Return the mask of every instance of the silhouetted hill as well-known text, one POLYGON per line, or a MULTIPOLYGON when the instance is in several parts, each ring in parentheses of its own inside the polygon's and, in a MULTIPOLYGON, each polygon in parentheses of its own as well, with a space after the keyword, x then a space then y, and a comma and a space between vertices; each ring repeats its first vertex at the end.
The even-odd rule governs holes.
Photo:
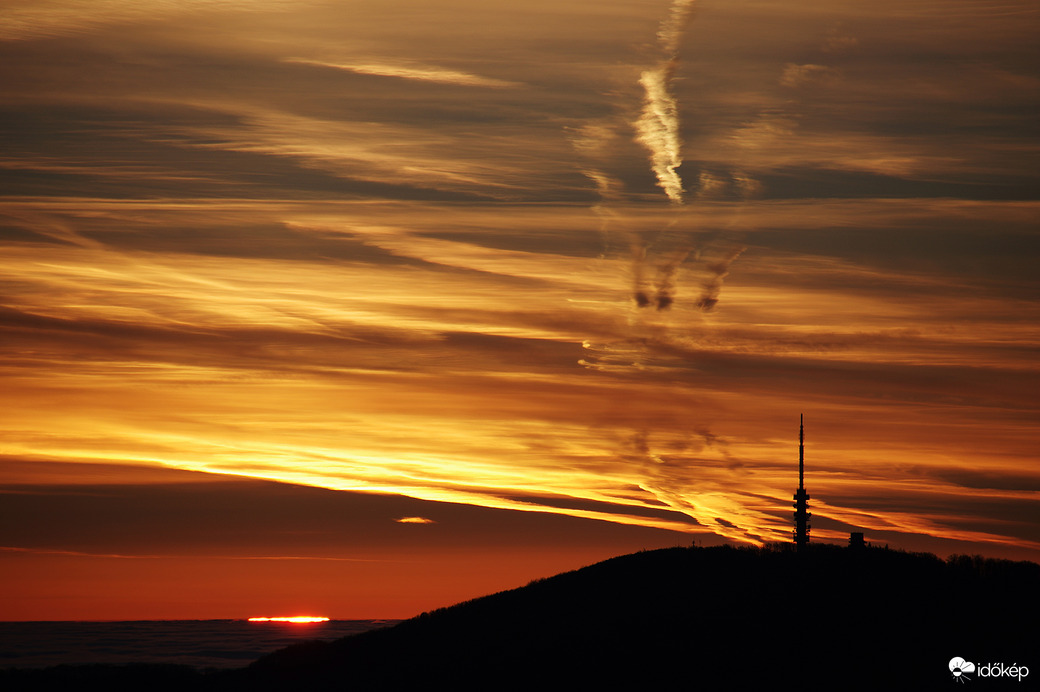
POLYGON ((101 683, 105 689, 279 690, 292 689, 482 689, 615 689, 678 685, 683 690, 767 689, 795 686, 812 690, 948 690, 955 682, 947 665, 955 655, 976 663, 1021 664, 1033 669, 1025 681, 973 679, 985 689, 1012 683, 1025 690, 1039 683, 1040 564, 958 556, 944 562, 935 556, 880 549, 813 545, 802 555, 786 548, 676 548, 627 555, 413 618, 388 629, 371 631, 329 643, 313 642, 296 645, 264 657, 245 669, 206 674, 156 670, 155 684, 140 686, 148 667, 121 672, 101 667, 46 671, 32 671, 32 677, 0 676, 0 688, 22 689, 73 688, 75 683, 101 683))
POLYGON ((954 682, 947 665, 951 658, 1036 666, 1032 683, 1040 680, 1037 628, 1040 621, 1040 564, 964 557, 943 561, 934 556, 871 548, 858 550, 815 544, 802 555, 786 549, 678 548, 632 554, 423 615, 386 630, 373 631, 331 643, 299 645, 271 654, 225 679, 249 688, 307 684, 397 689, 434 682, 472 689, 635 687, 676 683, 684 689, 753 689, 803 683, 810 689, 940 689, 954 682))

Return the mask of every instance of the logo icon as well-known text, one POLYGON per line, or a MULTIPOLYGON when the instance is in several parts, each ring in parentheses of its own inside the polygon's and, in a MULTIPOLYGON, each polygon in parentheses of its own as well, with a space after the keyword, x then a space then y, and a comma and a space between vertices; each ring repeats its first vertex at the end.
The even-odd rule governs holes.
POLYGON ((949 663, 949 668, 955 681, 959 682, 963 682, 970 679, 966 673, 975 673, 976 667, 974 663, 966 661, 960 657, 953 657, 949 663))

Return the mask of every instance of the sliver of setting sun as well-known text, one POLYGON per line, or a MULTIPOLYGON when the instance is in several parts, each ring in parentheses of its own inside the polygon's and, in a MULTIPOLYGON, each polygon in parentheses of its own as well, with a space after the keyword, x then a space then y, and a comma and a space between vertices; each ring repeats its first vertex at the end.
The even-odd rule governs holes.
POLYGON ((248 618, 248 622, 276 622, 299 623, 312 623, 325 622, 329 621, 329 617, 301 616, 292 616, 290 617, 252 617, 248 618))

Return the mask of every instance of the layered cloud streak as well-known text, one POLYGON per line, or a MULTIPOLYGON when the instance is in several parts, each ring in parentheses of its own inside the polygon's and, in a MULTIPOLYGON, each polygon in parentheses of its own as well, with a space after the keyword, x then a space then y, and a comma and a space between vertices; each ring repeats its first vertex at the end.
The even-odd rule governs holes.
POLYGON ((1038 21, 1023 4, 1013 16, 965 2, 972 16, 937 18, 931 5, 882 3, 903 20, 894 34, 882 11, 841 3, 825 14, 809 3, 709 5, 688 25, 693 4, 681 1, 657 6, 529 3, 498 9, 461 1, 426 17, 434 25, 420 38, 372 3, 350 24, 331 6, 224 7, 223 21, 198 32, 184 11, 142 17, 112 2, 80 22, 55 13, 35 32, 3 24, 4 120, 12 134, 0 162, 2 242, 3 455, 40 464, 83 463, 167 467, 528 512, 553 513, 726 540, 760 542, 787 538, 797 412, 808 420, 815 536, 837 540, 850 529, 906 546, 1036 555, 1040 541, 1035 463, 1038 217, 1035 113, 1036 49, 1020 25, 1038 21), (631 297, 652 283, 670 310, 640 310, 631 297), (141 31, 113 44, 114 21, 141 31), (957 70, 948 61, 949 46, 962 46, 957 70))

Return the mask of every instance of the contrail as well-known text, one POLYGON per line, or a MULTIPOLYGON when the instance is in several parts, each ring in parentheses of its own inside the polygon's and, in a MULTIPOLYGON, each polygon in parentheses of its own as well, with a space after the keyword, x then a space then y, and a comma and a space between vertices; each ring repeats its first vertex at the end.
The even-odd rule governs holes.
MULTIPOLYGON (((673 0, 667 16, 661 21, 656 37, 657 63, 642 72, 639 79, 643 92, 642 106, 638 118, 630 123, 634 130, 634 139, 648 151, 652 172, 677 213, 685 205, 687 193, 678 170, 683 163, 679 108, 671 89, 678 62, 678 53, 693 10, 694 0, 673 0)), ((683 263, 692 257, 700 260, 703 249, 696 247, 685 231, 677 229, 678 215, 652 236, 633 230, 625 232, 631 264, 632 297, 638 308, 656 307, 658 311, 670 309, 675 300, 677 275, 683 263), (654 256, 653 269, 647 264, 654 256)), ((595 186, 601 201, 594 209, 599 217, 605 241, 616 214, 610 210, 610 205, 626 198, 621 180, 598 165, 586 165, 580 170, 595 186)), ((590 159, 601 158, 608 148, 608 140, 618 135, 609 122, 599 121, 575 129, 570 139, 576 150, 590 159)), ((717 302, 722 281, 736 253, 717 262, 705 264, 711 275, 702 282, 702 295, 696 304, 701 310, 710 311, 717 302)), ((698 182, 697 199, 713 197, 729 184, 704 170, 698 182)), ((732 180, 744 190, 744 180, 732 180)))
MULTIPOLYGON (((677 170, 682 163, 678 105, 670 90, 671 84, 678 61, 678 51, 684 30, 688 22, 694 0, 674 0, 668 16, 662 21, 657 36, 663 59, 654 67, 643 72, 638 80, 644 91, 643 107, 640 116, 634 124, 637 141, 647 149, 650 155, 651 167, 657 179, 657 183, 674 205, 683 205, 685 193, 681 177, 677 170)), ((679 266, 692 249, 687 246, 674 251, 658 268, 656 298, 652 302, 641 284, 645 281, 641 264, 645 261, 645 246, 642 253, 633 255, 637 285, 634 295, 638 307, 646 307, 655 302, 658 310, 668 309, 674 300, 674 278, 679 266)))
POLYGON ((637 134, 636 138, 650 153, 651 166, 661 188, 674 204, 682 204, 684 192, 682 180, 677 171, 682 162, 678 107, 670 88, 677 62, 677 53, 684 29, 688 21, 694 0, 675 0, 668 16, 662 23, 657 35, 664 58, 659 64, 641 74, 639 81, 645 92, 642 112, 635 124, 637 134))
POLYGON ((678 248, 663 262, 659 265, 657 281, 656 305, 658 310, 668 309, 674 301, 675 280, 679 267, 694 250, 691 246, 687 245, 678 248))
POLYGON ((728 275, 730 265, 746 250, 746 246, 737 246, 730 249, 720 260, 706 264, 706 267, 712 275, 702 283, 702 292, 697 302, 697 306, 705 311, 711 311, 718 302, 718 298, 723 281, 728 275))
POLYGON ((675 0, 670 10, 669 15, 662 23, 658 33, 658 39, 662 48, 668 55, 673 57, 678 50, 680 42, 695 0, 675 0))

